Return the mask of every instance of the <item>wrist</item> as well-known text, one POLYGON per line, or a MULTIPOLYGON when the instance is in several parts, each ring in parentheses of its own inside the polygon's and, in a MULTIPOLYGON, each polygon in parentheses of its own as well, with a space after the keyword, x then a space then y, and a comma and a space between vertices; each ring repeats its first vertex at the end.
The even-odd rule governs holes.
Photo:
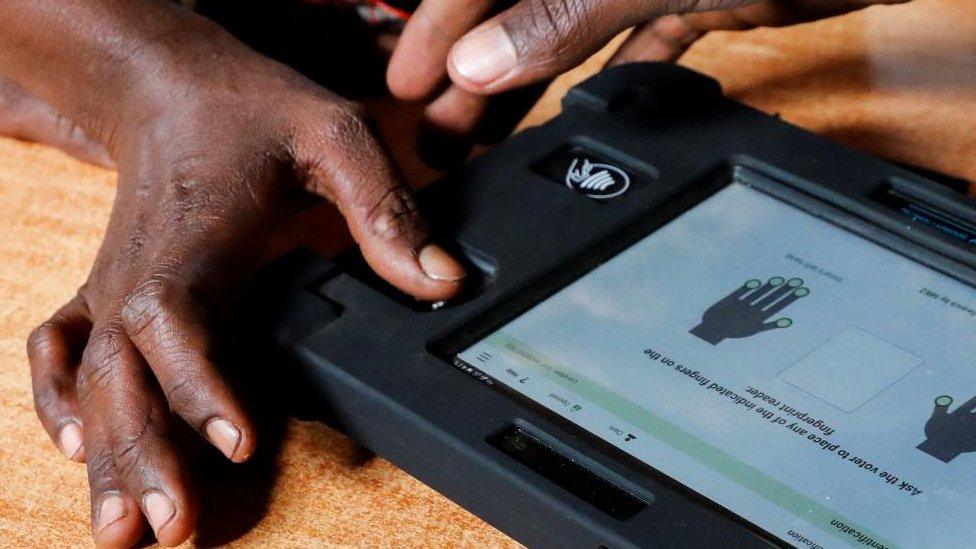
MULTIPOLYGON (((155 39, 132 59, 124 92, 120 94, 113 130, 103 142, 116 159, 125 155, 120 147, 135 146, 157 137, 168 139, 173 135, 184 134, 197 130, 206 134, 211 120, 234 118, 239 128, 248 128, 253 133, 268 123, 280 122, 303 105, 320 108, 322 101, 336 103, 339 98, 306 78, 296 71, 251 49, 214 23, 194 15, 198 19, 192 27, 173 30, 173 34, 155 39)), ((278 128, 283 132, 281 137, 288 133, 289 128, 278 128)))
POLYGON ((119 136, 127 134, 142 124, 165 115, 173 109, 189 103, 204 101, 218 89, 242 89, 241 75, 253 74, 255 61, 262 58, 216 24, 189 11, 179 10, 184 13, 136 37, 129 47, 131 53, 124 58, 108 91, 107 112, 98 113, 100 119, 95 125, 108 123, 103 127, 96 127, 96 133, 111 151, 116 149, 119 136))
POLYGON ((916 447, 918 449, 942 461, 947 463, 959 456, 962 452, 953 446, 938 442, 928 438, 916 447))
POLYGON ((205 20, 191 12, 166 2, 142 0, 96 0, 66 3, 61 0, 6 0, 0 3, 0 19, 6 22, 0 37, 0 73, 43 100, 84 129, 89 136, 102 141, 114 132, 118 116, 135 97, 147 78, 152 79, 154 68, 167 64, 164 60, 173 57, 173 50, 182 38, 207 27, 205 20))
POLYGON ((722 335, 717 333, 703 322, 689 330, 689 333, 715 346, 726 338, 722 335))

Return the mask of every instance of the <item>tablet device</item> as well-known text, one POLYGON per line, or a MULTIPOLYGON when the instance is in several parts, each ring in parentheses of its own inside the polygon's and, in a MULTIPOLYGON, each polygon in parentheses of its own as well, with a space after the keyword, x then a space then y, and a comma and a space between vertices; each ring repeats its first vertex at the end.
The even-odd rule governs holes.
POLYGON ((751 185, 745 176, 457 355, 459 364, 475 369, 536 405, 557 414, 623 452, 787 542, 803 546, 963 547, 976 545, 976 526, 971 520, 976 499, 976 454, 976 402, 972 360, 976 353, 976 289, 799 210, 751 185))
POLYGON ((439 233, 453 235, 474 276, 461 301, 443 304, 415 303, 375 279, 354 250, 331 262, 304 252, 271 267, 256 287, 277 348, 297 363, 314 404, 335 425, 518 539, 532 546, 627 547, 709 545, 827 547, 975 546, 976 380, 970 364, 976 353, 976 253, 976 212, 970 199, 876 159, 864 156, 721 97, 714 82, 684 69, 659 65, 632 65, 604 73, 569 93, 562 116, 522 135, 422 193, 439 233))

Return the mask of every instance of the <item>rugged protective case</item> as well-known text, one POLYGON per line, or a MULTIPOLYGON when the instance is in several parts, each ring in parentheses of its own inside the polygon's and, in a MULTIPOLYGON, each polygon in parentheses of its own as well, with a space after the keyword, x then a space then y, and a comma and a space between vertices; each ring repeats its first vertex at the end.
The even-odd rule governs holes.
POLYGON ((687 69, 663 64, 635 64, 608 70, 568 92, 562 114, 547 124, 527 130, 419 193, 422 207, 441 238, 455 243, 475 274, 465 299, 434 309, 404 298, 369 274, 354 250, 331 262, 307 251, 296 251, 268 267, 254 282, 245 301, 257 332, 270 335, 277 352, 295 366, 291 392, 307 396, 311 410, 367 447, 523 543, 533 547, 744 547, 776 545, 775 539, 655 471, 654 464, 638 464, 575 427, 451 364, 454 354, 734 180, 741 180, 811 213, 970 284, 976 282, 976 259, 970 246, 900 215, 883 200, 892 192, 976 225, 976 210, 969 199, 886 162, 859 153, 723 97, 717 82, 687 69), (514 425, 547 444, 563 457, 646 504, 628 518, 615 517, 500 449, 491 439, 514 425), (620 167, 632 179, 628 192, 607 200, 592 199, 569 188, 558 162, 582 157, 620 167))

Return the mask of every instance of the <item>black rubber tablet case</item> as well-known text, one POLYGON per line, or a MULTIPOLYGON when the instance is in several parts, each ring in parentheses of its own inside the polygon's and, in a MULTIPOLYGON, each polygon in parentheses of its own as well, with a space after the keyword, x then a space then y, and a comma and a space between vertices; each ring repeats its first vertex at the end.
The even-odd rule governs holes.
POLYGON ((901 216, 891 201, 915 201, 959 221, 976 225, 976 211, 969 199, 880 160, 865 156, 723 97, 717 83, 688 69, 645 63, 606 71, 568 92, 562 115, 545 125, 523 131, 493 151, 422 191, 421 203, 442 239, 456 243, 474 271, 466 298, 435 311, 402 297, 369 274, 354 250, 333 262, 299 250, 271 266, 254 282, 247 301, 281 355, 297 366, 295 393, 311 393, 314 411, 353 438, 523 543, 536 547, 639 547, 762 546, 776 543, 774 538, 684 488, 644 464, 640 464, 539 407, 495 387, 475 370, 453 366, 453 355, 735 179, 973 285, 976 263, 971 246, 901 216), (621 167, 633 180, 629 191, 612 200, 594 200, 569 188, 564 180, 569 158, 583 157, 621 167))

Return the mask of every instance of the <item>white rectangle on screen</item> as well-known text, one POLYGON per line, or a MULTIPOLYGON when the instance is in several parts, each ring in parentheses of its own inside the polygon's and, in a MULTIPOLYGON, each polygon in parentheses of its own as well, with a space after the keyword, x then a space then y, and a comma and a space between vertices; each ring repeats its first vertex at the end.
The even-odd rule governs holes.
POLYGON ((849 327, 795 363, 780 375, 781 379, 791 384, 845 412, 853 412, 872 399, 920 365, 923 359, 857 327, 849 327))

